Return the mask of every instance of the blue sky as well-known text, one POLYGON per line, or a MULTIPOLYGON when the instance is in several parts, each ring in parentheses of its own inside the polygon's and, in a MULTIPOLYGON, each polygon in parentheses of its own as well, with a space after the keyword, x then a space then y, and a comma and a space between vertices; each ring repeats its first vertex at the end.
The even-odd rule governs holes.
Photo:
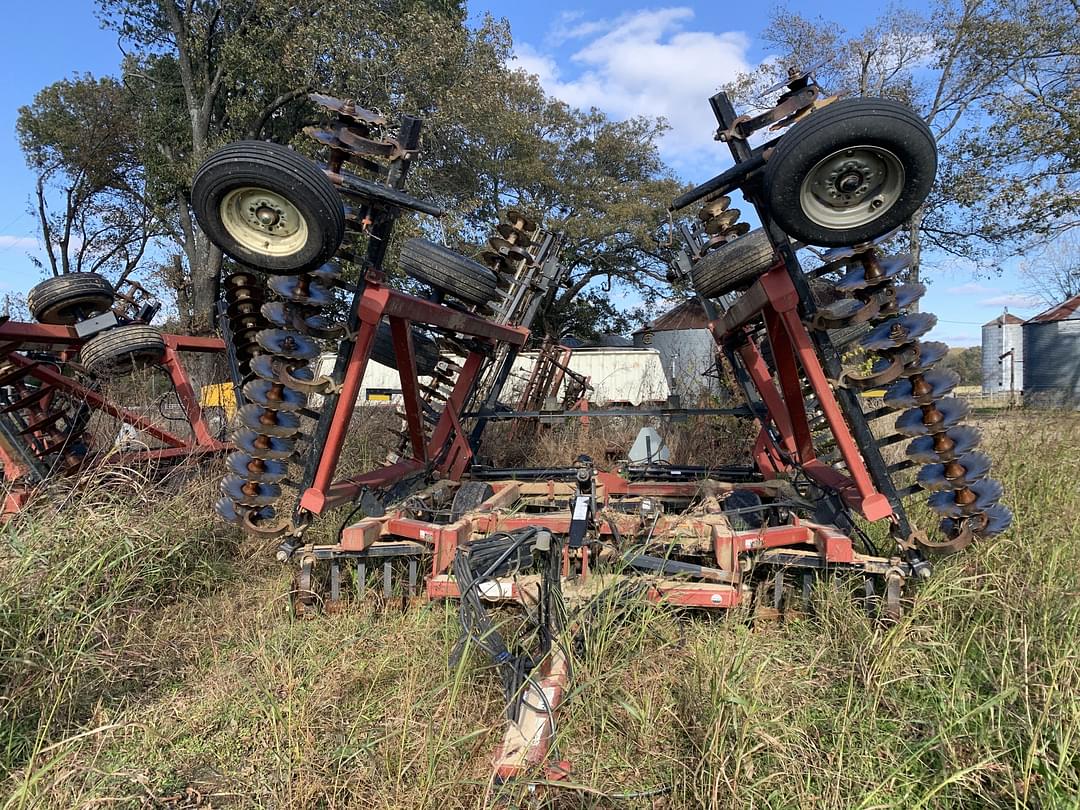
MULTIPOLYGON (((727 148, 710 140, 714 123, 706 99, 722 83, 768 56, 757 36, 767 21, 768 3, 726 4, 695 2, 681 4, 609 2, 589 3, 552 1, 544 4, 480 0, 470 3, 470 14, 477 20, 486 12, 510 19, 519 64, 538 74, 547 91, 577 106, 597 106, 616 118, 642 114, 666 116, 673 128, 662 144, 663 154, 683 179, 698 183, 721 171, 727 163, 727 148)), ((113 33, 100 30, 91 0, 56 0, 47 7, 24 3, 8 3, 0 39, 6 81, 0 85, 0 183, 5 192, 0 202, 0 294, 25 291, 41 276, 26 254, 39 252, 35 217, 26 212, 35 179, 25 166, 14 130, 18 107, 30 102, 39 88, 76 72, 115 73, 121 57, 113 33)), ((979 326, 999 314, 1004 306, 1022 318, 1040 311, 1011 264, 1001 276, 962 263, 927 257, 924 273, 930 284, 924 308, 939 315, 939 325, 932 336, 958 346, 978 344, 979 326)), ((885 5, 841 0, 829 4, 825 13, 855 29, 872 21, 885 5)), ((798 0, 789 7, 812 16, 822 7, 798 0)))

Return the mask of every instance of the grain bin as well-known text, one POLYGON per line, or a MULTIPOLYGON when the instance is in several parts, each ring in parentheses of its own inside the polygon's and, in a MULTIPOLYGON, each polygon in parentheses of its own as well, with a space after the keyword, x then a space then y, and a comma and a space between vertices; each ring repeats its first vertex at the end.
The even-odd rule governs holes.
POLYGON ((1026 321, 1023 326, 1023 339, 1026 358, 1024 366, 1024 390, 1025 404, 1049 407, 1080 407, 1080 294, 1026 321))
POLYGON ((987 394, 996 394, 1022 390, 1024 354, 1023 339, 1023 320, 1005 311, 1001 316, 982 326, 982 340, 981 345, 982 393, 987 394))

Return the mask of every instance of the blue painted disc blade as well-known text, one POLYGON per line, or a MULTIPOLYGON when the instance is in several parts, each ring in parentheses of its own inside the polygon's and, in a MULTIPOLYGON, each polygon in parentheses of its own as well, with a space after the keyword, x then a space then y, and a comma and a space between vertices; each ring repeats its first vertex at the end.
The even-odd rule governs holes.
POLYGON ((239 409, 238 418, 240 423, 258 433, 271 436, 290 437, 300 432, 300 418, 293 413, 270 410, 254 403, 249 403, 239 409))
POLYGON ((971 486, 970 490, 975 496, 975 500, 970 503, 962 504, 957 503, 955 499, 956 493, 949 491, 935 492, 930 495, 927 503, 931 509, 944 517, 957 518, 987 512, 1001 497, 1003 493, 1003 488, 1000 482, 994 479, 983 479, 971 486))
POLYGON ((887 388, 883 399, 885 404, 894 408, 902 408, 925 404, 945 398, 956 388, 960 380, 959 374, 951 369, 934 369, 924 375, 920 379, 908 378, 901 378, 887 388))
POLYGON ((937 411, 936 415, 931 413, 929 419, 921 407, 915 407, 903 412, 897 419, 895 425, 897 432, 911 437, 943 432, 953 427, 965 418, 970 411, 970 407, 966 400, 954 398, 946 398, 934 403, 933 409, 937 411))
POLYGON ((926 313, 913 313, 893 318, 878 325, 868 334, 860 340, 860 345, 868 351, 881 351, 898 348, 913 342, 925 334, 936 325, 937 320, 936 316, 926 313))
POLYGON ((940 440, 935 443, 935 435, 923 435, 912 440, 907 447, 907 455, 914 460, 926 464, 930 464, 948 461, 969 452, 979 445, 981 438, 980 431, 969 425, 958 425, 946 430, 940 440), (941 446, 941 450, 935 449, 941 446))
POLYGON ((243 390, 244 397, 250 402, 259 405, 264 408, 277 411, 297 411, 306 406, 307 402, 307 394, 287 387, 272 380, 262 378, 249 381, 244 385, 243 390))
POLYGON ((296 439, 290 439, 266 436, 246 428, 242 428, 234 433, 233 440, 237 449, 255 458, 281 460, 287 459, 294 454, 296 447, 296 439))
POLYGON ((288 470, 288 465, 281 461, 258 459, 246 453, 237 451, 230 454, 227 459, 227 466, 232 474, 250 480, 266 483, 278 483, 286 477, 288 470))
POLYGON ((967 518, 945 518, 941 523, 941 530, 949 536, 955 536, 960 533, 966 523, 975 535, 981 538, 989 538, 1000 534, 1009 529, 1013 520, 1013 514, 1007 507, 1001 504, 994 504, 983 514, 967 518))
POLYGON ((246 480, 238 476, 229 475, 221 481, 220 490, 222 495, 240 505, 253 507, 270 505, 281 496, 281 489, 279 485, 246 480))
POLYGON ((932 491, 950 491, 972 486, 990 472, 991 459, 984 453, 974 452, 959 457, 955 462, 932 464, 921 469, 917 476, 917 483, 925 489, 932 491), (948 473, 958 466, 963 469, 958 476, 949 477, 948 473))

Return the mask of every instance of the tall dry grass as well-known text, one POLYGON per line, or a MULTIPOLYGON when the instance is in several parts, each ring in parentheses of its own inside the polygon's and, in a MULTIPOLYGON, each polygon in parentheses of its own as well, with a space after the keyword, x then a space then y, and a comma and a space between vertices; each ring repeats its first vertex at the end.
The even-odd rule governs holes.
MULTIPOLYGON (((451 668, 446 661, 459 627, 452 607, 433 604, 403 612, 362 605, 340 616, 292 623, 284 608, 289 572, 250 560, 253 549, 207 518, 210 484, 193 481, 172 493, 103 484, 72 494, 61 509, 44 507, 4 528, 0 658, 6 735, 6 807, 81 807, 466 808, 490 800, 486 761, 502 729, 498 680, 476 655, 451 668)), ((641 603, 611 605, 590 626, 584 656, 576 662, 572 693, 559 719, 558 754, 574 763, 573 785, 550 792, 551 807, 1075 808, 1080 779, 1080 417, 1044 414, 1011 414, 983 425, 1017 521, 1008 536, 940 563, 901 622, 888 628, 867 619, 843 593, 822 590, 813 619, 749 626, 745 616, 678 615, 641 603)), ((524 795, 510 794, 508 806, 529 806, 524 795)))

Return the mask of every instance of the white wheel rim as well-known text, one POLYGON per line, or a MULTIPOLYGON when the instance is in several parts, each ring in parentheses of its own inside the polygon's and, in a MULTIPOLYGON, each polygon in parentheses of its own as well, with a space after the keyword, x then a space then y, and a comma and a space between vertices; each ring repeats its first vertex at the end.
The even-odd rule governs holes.
POLYGON ((902 194, 905 178, 903 163, 890 151, 879 146, 861 145, 837 150, 817 163, 804 179, 800 189, 800 204, 805 215, 816 224, 832 229, 854 228, 870 223, 878 219, 894 206, 902 194))
POLYGON ((299 251, 308 241, 308 226, 300 211, 288 199, 270 190, 254 187, 241 187, 228 192, 221 200, 219 212, 223 226, 230 236, 245 249, 261 255, 278 257, 292 255, 299 251))

